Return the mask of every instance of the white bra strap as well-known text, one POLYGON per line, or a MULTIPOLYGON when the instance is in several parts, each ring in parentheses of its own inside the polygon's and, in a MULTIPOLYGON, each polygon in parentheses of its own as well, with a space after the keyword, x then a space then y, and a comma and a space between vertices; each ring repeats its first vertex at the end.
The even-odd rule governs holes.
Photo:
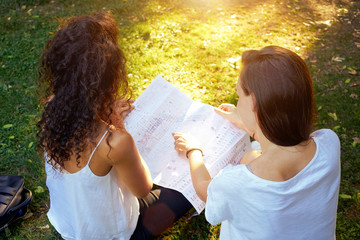
POLYGON ((109 131, 109 127, 97 144, 89 158, 87 165, 89 165, 91 158, 92 160, 93 155, 104 138, 108 132, 109 131))

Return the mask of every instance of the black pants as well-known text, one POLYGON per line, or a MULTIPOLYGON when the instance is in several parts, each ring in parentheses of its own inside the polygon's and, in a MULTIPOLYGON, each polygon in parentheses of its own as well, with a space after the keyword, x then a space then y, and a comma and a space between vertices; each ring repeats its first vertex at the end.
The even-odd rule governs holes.
POLYGON ((173 225, 176 221, 187 213, 192 207, 191 203, 179 192, 168 188, 159 187, 151 191, 147 197, 138 200, 140 205, 140 214, 136 228, 130 240, 147 239, 152 239, 164 232, 168 228, 173 225))

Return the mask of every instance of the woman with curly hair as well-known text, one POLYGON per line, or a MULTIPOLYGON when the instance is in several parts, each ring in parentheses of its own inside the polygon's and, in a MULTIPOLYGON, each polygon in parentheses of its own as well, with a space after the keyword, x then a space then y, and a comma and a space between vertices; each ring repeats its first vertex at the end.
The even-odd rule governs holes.
POLYGON ((134 107, 130 105, 133 101, 126 97, 129 91, 125 68, 125 58, 117 43, 118 31, 115 21, 110 13, 95 13, 93 14, 76 17, 64 22, 58 31, 47 43, 43 52, 39 69, 39 84, 47 86, 47 97, 42 117, 38 124, 39 144, 45 155, 46 182, 50 195, 50 208, 47 215, 51 223, 64 239, 150 239, 164 231, 193 207, 180 192, 164 188, 153 189, 152 179, 147 166, 141 157, 131 135, 125 129, 123 120, 134 107))
POLYGON ((239 98, 236 106, 229 104, 222 104, 215 111, 246 132, 261 144, 261 152, 253 150, 245 154, 239 165, 228 165, 217 175, 212 180, 203 161, 201 147, 194 140, 180 133, 174 133, 175 149, 186 154, 189 160, 193 185, 199 197, 206 203, 205 210, 206 219, 213 225, 221 222, 220 239, 253 240, 275 239, 280 240, 302 240, 307 239, 326 240, 335 239, 336 216, 340 178, 340 143, 336 134, 331 129, 322 129, 312 132, 315 109, 315 103, 310 73, 304 61, 292 51, 276 46, 269 46, 259 50, 249 50, 242 54, 242 68, 236 89, 239 98))

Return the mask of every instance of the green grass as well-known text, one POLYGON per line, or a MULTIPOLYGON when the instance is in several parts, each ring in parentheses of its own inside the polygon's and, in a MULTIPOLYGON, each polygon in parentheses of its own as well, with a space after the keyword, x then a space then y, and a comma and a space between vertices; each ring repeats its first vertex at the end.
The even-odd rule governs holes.
MULTIPOLYGON (((47 220, 46 215, 49 204, 48 192, 45 183, 45 175, 41 153, 36 148, 35 125, 42 111, 38 108, 39 97, 37 91, 37 67, 44 44, 57 28, 56 18, 65 18, 102 9, 112 10, 118 23, 121 34, 118 40, 127 57, 129 78, 134 97, 138 97, 158 73, 194 99, 216 106, 223 102, 236 103, 235 86, 239 72, 239 61, 231 62, 246 50, 271 45, 284 46, 296 52, 304 58, 312 72, 319 115, 316 128, 332 128, 341 139, 342 174, 337 223, 337 239, 360 239, 360 109, 359 105, 360 85, 360 2, 353 0, 336 1, 294 0, 237 1, 225 0, 186 0, 176 1, 154 0, 73 1, 69 0, 50 1, 42 0, 29 0, 13 1, 5 0, 0 2, 0 160, 0 173, 19 174, 25 177, 26 186, 32 190, 34 196, 27 219, 9 228, 7 232, 0 233, 0 239, 60 239, 58 235, 47 220)), ((207 224, 203 214, 189 219, 191 212, 158 239, 218 239, 219 227, 207 224)))

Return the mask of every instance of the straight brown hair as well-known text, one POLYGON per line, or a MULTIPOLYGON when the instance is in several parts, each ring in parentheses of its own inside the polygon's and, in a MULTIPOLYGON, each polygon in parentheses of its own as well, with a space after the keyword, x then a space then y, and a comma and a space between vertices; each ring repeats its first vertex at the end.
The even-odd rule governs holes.
POLYGON ((309 139, 313 127, 313 123, 316 112, 311 75, 304 61, 295 53, 287 49, 276 46, 269 46, 259 50, 252 50, 244 52, 242 56, 243 69, 240 75, 241 86, 246 95, 254 94, 256 100, 255 109, 259 125, 265 137, 275 144, 282 146, 293 146, 309 139))

